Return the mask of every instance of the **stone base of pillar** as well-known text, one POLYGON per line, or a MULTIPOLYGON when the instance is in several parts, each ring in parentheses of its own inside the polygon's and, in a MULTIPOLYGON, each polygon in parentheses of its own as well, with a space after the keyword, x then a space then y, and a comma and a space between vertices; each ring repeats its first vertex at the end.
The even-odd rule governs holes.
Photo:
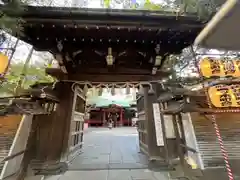
POLYGON ((54 161, 48 162, 33 161, 32 163, 31 161, 31 167, 35 174, 36 175, 56 175, 61 174, 67 171, 68 169, 68 164, 65 162, 54 161))
POLYGON ((152 157, 149 157, 149 162, 148 167, 151 169, 166 170, 172 170, 172 169, 167 162, 166 162, 162 159, 156 159, 152 157))

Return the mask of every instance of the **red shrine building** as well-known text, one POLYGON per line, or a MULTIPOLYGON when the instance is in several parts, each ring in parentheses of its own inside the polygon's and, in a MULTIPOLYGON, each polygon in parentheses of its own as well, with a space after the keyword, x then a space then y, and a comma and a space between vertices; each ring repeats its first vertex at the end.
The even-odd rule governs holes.
POLYGON ((113 104, 112 104, 106 107, 101 107, 91 108, 89 112, 89 116, 85 121, 85 123, 88 123, 88 126, 96 126, 98 127, 105 126, 108 121, 109 117, 110 116, 114 114, 117 116, 116 126, 132 126, 132 118, 136 116, 135 115, 136 110, 132 108, 127 108, 113 104))

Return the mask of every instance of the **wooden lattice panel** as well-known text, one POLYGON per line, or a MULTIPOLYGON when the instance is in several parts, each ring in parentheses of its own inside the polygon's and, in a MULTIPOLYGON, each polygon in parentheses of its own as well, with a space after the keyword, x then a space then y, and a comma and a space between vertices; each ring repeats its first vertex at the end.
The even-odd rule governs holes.
POLYGON ((83 96, 80 96, 76 93, 75 92, 74 99, 74 104, 72 114, 71 124, 69 144, 69 151, 70 155, 74 155, 76 153, 80 152, 83 146, 83 141, 84 123, 85 103, 85 99, 83 99, 83 96))
POLYGON ((145 113, 146 112, 142 111, 138 113, 138 122, 137 122, 139 137, 139 143, 140 149, 143 153, 147 154, 148 152, 147 136, 146 122, 146 118, 145 113))

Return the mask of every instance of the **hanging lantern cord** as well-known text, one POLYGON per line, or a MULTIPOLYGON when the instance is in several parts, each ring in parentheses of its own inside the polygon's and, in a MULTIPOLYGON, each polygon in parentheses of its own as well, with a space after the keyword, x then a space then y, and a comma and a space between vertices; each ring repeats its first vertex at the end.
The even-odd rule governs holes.
MULTIPOLYGON (((217 136, 221 151, 222 155, 224 159, 226 170, 227 168, 228 179, 230 180, 234 180, 233 173, 232 175, 232 170, 230 166, 228 154, 225 147, 224 146, 223 139, 222 139, 218 124, 217 123, 216 118, 214 114, 212 114, 211 117, 212 123, 214 127, 216 135, 217 136)), ((201 77, 203 77, 198 65, 198 61, 196 57, 196 55, 192 46, 191 47, 192 54, 195 62, 195 65, 197 69, 200 76, 201 77)), ((207 103, 210 109, 212 108, 211 101, 210 103, 210 98, 207 91, 207 88, 205 88, 205 85, 203 81, 202 80, 202 85, 204 89, 207 99, 207 103)))

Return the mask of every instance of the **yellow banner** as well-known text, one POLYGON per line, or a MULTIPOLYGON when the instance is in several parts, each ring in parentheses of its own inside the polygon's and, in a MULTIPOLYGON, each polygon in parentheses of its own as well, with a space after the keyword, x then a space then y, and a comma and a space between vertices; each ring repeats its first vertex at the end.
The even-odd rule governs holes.
POLYGON ((209 88, 208 91, 208 92, 212 105, 218 108, 235 107, 240 107, 240 84, 232 85, 217 85, 209 88))
POLYGON ((205 58, 200 61, 200 70, 203 76, 206 77, 226 77, 230 76, 235 77, 240 77, 240 60, 223 59, 209 58, 205 58))
POLYGON ((6 72, 8 65, 9 61, 7 56, 1 53, 0 54, 0 74, 2 74, 6 72))

